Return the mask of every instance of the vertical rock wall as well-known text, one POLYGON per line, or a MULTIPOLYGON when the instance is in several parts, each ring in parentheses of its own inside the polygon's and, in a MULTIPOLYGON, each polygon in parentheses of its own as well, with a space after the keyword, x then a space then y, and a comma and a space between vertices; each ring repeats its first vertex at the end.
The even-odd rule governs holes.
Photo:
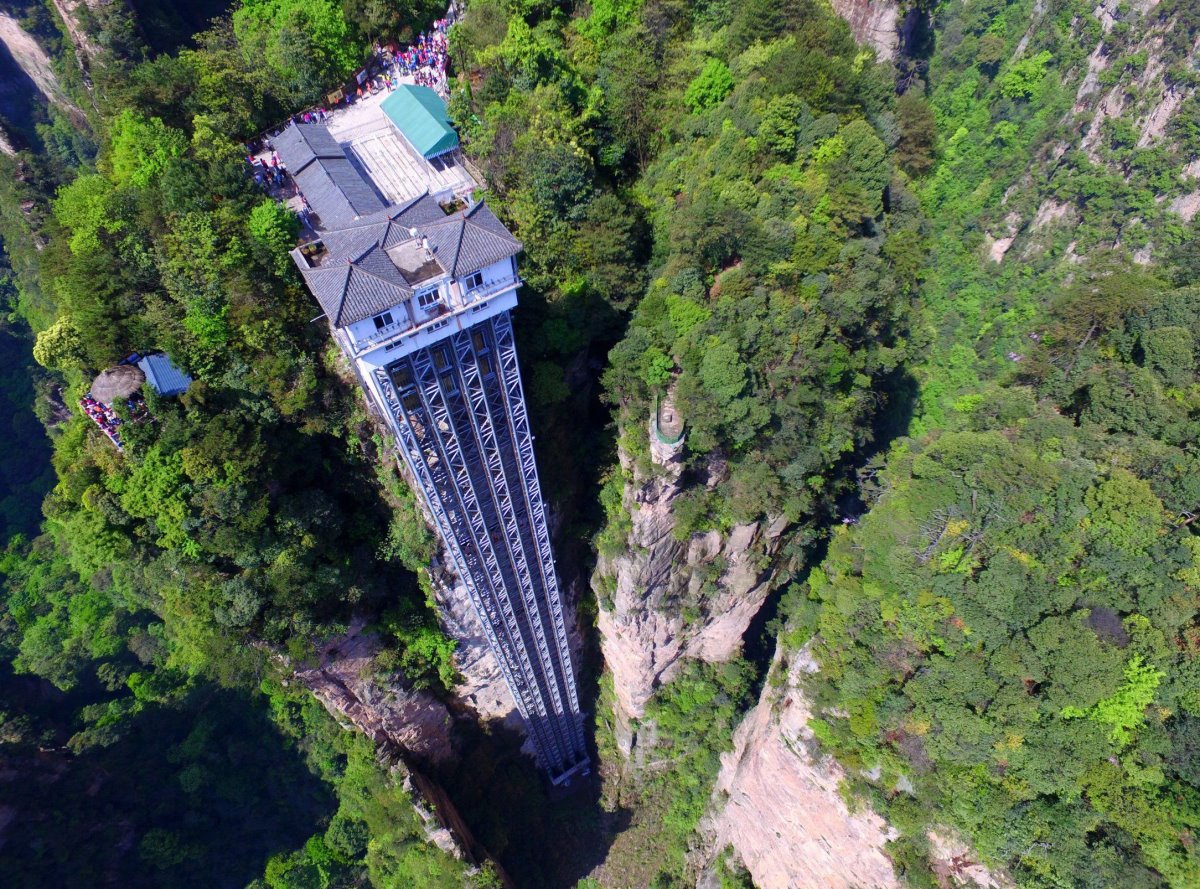
MULTIPOLYGON (((750 873, 758 889, 858 889, 898 889, 905 884, 895 875, 884 845, 897 834, 885 820, 864 804, 851 812, 839 789, 846 773, 834 757, 822 754, 808 725, 811 709, 801 683, 805 675, 818 669, 806 649, 788 653, 779 646, 759 701, 747 714, 734 734, 734 750, 723 754, 709 812, 700 824, 698 843, 693 852, 695 870, 711 877, 713 860, 729 847, 750 873)), ((942 889, 1014 889, 1011 879, 982 865, 973 850, 949 828, 929 832, 929 866, 942 889)))
POLYGON ((873 47, 880 62, 895 61, 900 41, 900 30, 899 3, 895 0, 829 0, 834 12, 847 22, 857 42, 873 47))
POLYGON ((409 688, 398 678, 377 676, 374 666, 374 658, 380 647, 378 640, 370 634, 363 634, 360 627, 353 627, 347 634, 330 641, 322 648, 317 666, 296 670, 293 675, 296 681, 310 690, 332 715, 344 724, 348 723, 379 744, 388 745, 420 761, 432 764, 445 763, 454 757, 451 735, 452 719, 447 707, 430 693, 409 688))
POLYGON ((804 653, 794 656, 787 665, 778 651, 771 672, 776 681, 768 681, 758 704, 749 712, 735 733, 733 751, 722 755, 722 766, 714 793, 714 810, 701 826, 708 856, 731 845, 760 889, 900 887, 883 847, 893 834, 883 819, 869 809, 851 813, 837 790, 844 773, 836 761, 817 752, 807 722, 811 712, 797 681, 804 671, 815 668, 804 653))
POLYGON ((86 17, 89 11, 109 6, 113 0, 50 0, 62 23, 66 35, 72 43, 77 62, 84 76, 85 85, 91 86, 88 74, 92 62, 99 53, 99 48, 85 25, 86 17))
MULTIPOLYGON (((672 504, 683 490, 681 461, 678 453, 667 456, 651 476, 641 473, 624 454, 621 462, 628 476, 622 500, 632 522, 625 550, 615 557, 600 556, 592 581, 600 605, 598 624, 605 663, 613 678, 618 746, 628 755, 633 745, 632 720, 641 717, 655 688, 673 677, 687 657, 718 663, 739 654, 744 632, 774 586, 780 566, 778 557, 787 523, 782 518, 734 526, 727 535, 714 530, 677 541, 672 504)), ((722 470, 715 464, 708 470, 708 484, 717 484, 722 470)))
POLYGON ((483 721, 500 721, 508 728, 525 734, 525 727, 514 698, 503 676, 499 663, 488 642, 464 584, 450 569, 444 548, 438 562, 431 570, 436 604, 443 631, 456 642, 454 661, 460 680, 453 690, 456 698, 483 721))

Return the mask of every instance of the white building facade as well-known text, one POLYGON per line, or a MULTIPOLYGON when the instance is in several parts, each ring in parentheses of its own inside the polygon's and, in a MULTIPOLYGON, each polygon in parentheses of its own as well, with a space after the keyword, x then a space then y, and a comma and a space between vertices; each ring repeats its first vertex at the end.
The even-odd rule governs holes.
POLYGON ((520 283, 515 259, 522 247, 484 203, 464 203, 449 211, 427 194, 357 218, 334 230, 317 230, 317 238, 293 250, 294 260, 371 399, 396 436, 398 450, 422 496, 470 597, 526 723, 540 765, 556 785, 566 783, 589 768, 573 665, 510 319, 520 283))

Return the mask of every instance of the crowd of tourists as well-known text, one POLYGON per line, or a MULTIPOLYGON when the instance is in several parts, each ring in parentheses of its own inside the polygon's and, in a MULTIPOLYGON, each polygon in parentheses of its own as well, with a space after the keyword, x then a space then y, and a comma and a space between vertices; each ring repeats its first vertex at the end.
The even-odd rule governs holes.
POLYGON ((444 92, 446 84, 446 73, 448 54, 448 46, 446 33, 449 23, 448 19, 440 19, 434 22, 432 30, 428 34, 421 32, 416 43, 408 48, 395 54, 393 58, 393 86, 397 85, 400 77, 406 75, 412 77, 418 85, 426 86, 444 92))
POLYGON ((283 189, 288 183, 287 174, 278 154, 267 141, 264 147, 271 153, 259 159, 252 151, 246 156, 256 183, 268 193, 273 194, 283 189))
MULTIPOLYGON (((350 103, 365 96, 396 88, 407 79, 419 85, 435 89, 444 96, 448 93, 447 71, 448 53, 447 29, 452 22, 450 18, 436 20, 428 33, 421 32, 415 43, 403 50, 397 44, 376 45, 372 61, 358 77, 359 83, 355 93, 345 95, 344 102, 350 103)), ((312 123, 323 121, 325 113, 322 109, 316 109, 312 123)))
MULTIPOLYGON (((455 18, 455 5, 451 4, 446 17, 434 21, 430 31, 420 33, 416 42, 404 50, 394 45, 376 48, 374 61, 365 69, 380 72, 370 77, 359 76, 360 84, 356 92, 348 91, 339 102, 351 103, 365 95, 396 88, 407 78, 420 85, 435 89, 445 97, 447 93, 448 29, 455 18)), ((265 135, 245 143, 247 161, 256 184, 268 195, 283 203, 299 193, 269 138, 265 135)), ((331 112, 323 107, 316 107, 294 115, 291 120, 305 124, 325 123, 331 112)), ((309 225, 310 208, 301 195, 301 206, 294 209, 304 225, 309 225)))
POLYGON ((89 393, 81 398, 79 403, 85 413, 113 442, 119 450, 123 450, 123 446, 118 429, 122 422, 120 418, 112 408, 98 401, 89 393))

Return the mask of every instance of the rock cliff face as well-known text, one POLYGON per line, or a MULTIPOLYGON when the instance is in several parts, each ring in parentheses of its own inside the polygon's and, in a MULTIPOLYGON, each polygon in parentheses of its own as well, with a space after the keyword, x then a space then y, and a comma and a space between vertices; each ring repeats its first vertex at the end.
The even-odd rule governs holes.
MULTIPOLYGON (((0 10, 0 56, 7 56, 0 59, 0 107, 7 119, 0 121, 0 153, 12 156, 27 138, 20 134, 21 121, 34 108, 45 105, 53 105, 63 112, 78 126, 86 126, 81 112, 67 97, 54 71, 51 60, 39 42, 23 30, 17 18, 0 10)), ((27 121, 24 125, 29 129, 33 125, 27 121)))
POLYGON ((454 659, 460 680, 453 690, 455 696, 478 718, 484 721, 498 720, 511 729, 524 733, 524 725, 511 692, 504 679, 498 661, 489 646, 464 584, 446 565, 445 552, 431 572, 440 619, 444 633, 457 642, 454 659))
MULTIPOLYGON (((1168 38, 1177 32, 1179 15, 1161 15, 1158 0, 1140 0, 1126 5, 1117 0, 1100 0, 1091 11, 1101 31, 1088 56, 1063 74, 1063 84, 1075 91, 1075 101, 1061 119, 1053 140, 1031 157, 1027 169, 1005 189, 1001 210, 988 224, 985 248, 994 262, 1014 261, 1022 263, 1053 250, 1056 234, 1068 239, 1088 210, 1086 199, 1064 203, 1045 196, 1045 180, 1061 159, 1079 151, 1103 173, 1129 178, 1122 155, 1105 149, 1106 134, 1116 123, 1127 124, 1136 149, 1156 149, 1172 167, 1169 176, 1155 177, 1155 203, 1187 224, 1200 212, 1200 173, 1190 152, 1174 150, 1178 137, 1171 130, 1172 122, 1197 88, 1176 75, 1178 71, 1194 70, 1200 58, 1200 37, 1182 48, 1168 38), (1125 64, 1126 59, 1140 59, 1138 64, 1125 64)), ((1027 55, 1030 39, 1038 29, 1047 27, 1048 6, 1037 3, 1025 38, 1018 44, 1010 63, 1027 55)), ((1147 263, 1161 246, 1150 241, 1131 251, 1136 262, 1147 263)), ((1086 252, 1071 239, 1061 255, 1066 263, 1082 262, 1086 252)), ((1077 18, 1071 25, 1072 40, 1087 40, 1086 21, 1077 18)), ((1135 215, 1127 221, 1133 232, 1145 221, 1135 215)), ((1124 235, 1119 235, 1109 246, 1121 246, 1124 235)))
POLYGON ((399 759, 391 763, 392 774, 401 779, 402 785, 411 798, 413 808, 422 821, 426 840, 454 857, 477 863, 478 859, 473 856, 474 840, 461 816, 440 787, 419 773, 410 769, 399 759))
MULTIPOLYGON (((735 526, 726 536, 716 531, 694 534, 685 541, 675 539, 672 505, 683 489, 679 453, 660 454, 660 467, 651 475, 642 474, 624 454, 621 462, 628 475, 622 500, 632 519, 626 550, 613 557, 600 556, 592 581, 600 604, 598 621, 605 664, 612 675, 616 702, 617 741, 627 755, 633 747, 631 720, 642 716, 647 702, 657 686, 670 680, 688 657, 717 663, 737 655, 746 629, 772 589, 779 569, 778 555, 787 523, 783 518, 735 526)), ((715 464, 708 469, 708 484, 717 484, 722 470, 715 464)))
POLYGON ((706 849, 717 852, 731 845, 760 889, 792 889, 796 887, 900 887, 882 847, 892 835, 889 827, 873 811, 850 812, 837 790, 844 771, 833 759, 818 753, 807 725, 810 710, 798 684, 801 672, 815 668, 804 653, 793 657, 788 665, 777 652, 771 675, 786 678, 781 687, 768 681, 757 706, 750 711, 735 733, 734 750, 722 756, 722 766, 714 793, 714 812, 702 825, 706 849))
POLYGON ((38 42, 21 28, 16 18, 0 11, 0 41, 7 50, 12 60, 29 78, 47 102, 54 103, 67 112, 78 115, 79 111, 67 99, 53 69, 51 60, 38 42))
POLYGON ((319 666, 297 670, 294 679, 309 689, 340 722, 349 724, 382 745, 387 745, 422 762, 436 764, 447 762, 455 756, 451 736, 452 717, 444 704, 428 692, 409 689, 397 681, 387 681, 376 677, 373 670, 374 657, 380 646, 376 637, 361 632, 361 628, 352 628, 350 632, 327 643, 322 650, 319 666))
MULTIPOLYGON (((770 675, 758 702, 735 731, 733 751, 723 754, 709 814, 701 821, 695 864, 697 871, 727 848, 731 848, 752 876, 758 889, 858 888, 887 889, 904 885, 896 876, 883 846, 897 834, 878 814, 864 806, 851 812, 838 789, 846 773, 833 757, 822 754, 807 723, 812 713, 801 684, 804 676, 818 669, 805 648, 790 655, 777 648, 770 675)), ((1011 889, 1013 882, 981 865, 972 850, 950 831, 930 832, 930 866, 943 889, 1011 889)))
POLYGON ((308 689, 346 729, 361 731, 378 745, 378 756, 410 795, 414 809, 423 822, 426 839, 451 855, 478 865, 489 857, 476 841, 444 789, 420 772, 414 765, 443 765, 455 759, 452 730, 453 719, 445 704, 426 691, 409 690, 398 678, 376 677, 373 661, 380 648, 379 640, 355 624, 347 634, 330 641, 321 649, 319 666, 294 670, 293 679, 308 689))
POLYGON ((900 42, 899 19, 899 5, 897 0, 831 0, 831 5, 835 13, 847 22, 857 42, 873 47, 880 61, 893 61, 896 57, 900 42))
POLYGON ((89 33, 86 23, 88 15, 112 5, 113 0, 51 0, 52 5, 62 21, 66 34, 72 44, 77 62, 84 76, 84 82, 90 89, 91 83, 88 75, 92 62, 100 52, 93 35, 89 33))

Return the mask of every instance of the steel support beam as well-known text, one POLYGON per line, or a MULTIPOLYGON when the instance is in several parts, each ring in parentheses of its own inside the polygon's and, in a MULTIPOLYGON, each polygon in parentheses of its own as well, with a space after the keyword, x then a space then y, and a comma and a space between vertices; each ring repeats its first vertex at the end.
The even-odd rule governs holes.
POLYGON ((557 781, 587 768, 587 756, 564 616, 534 454, 509 312, 504 312, 425 348, 410 353, 375 375, 397 434, 398 447, 417 484, 468 592, 508 684, 527 723, 541 766, 557 781))

